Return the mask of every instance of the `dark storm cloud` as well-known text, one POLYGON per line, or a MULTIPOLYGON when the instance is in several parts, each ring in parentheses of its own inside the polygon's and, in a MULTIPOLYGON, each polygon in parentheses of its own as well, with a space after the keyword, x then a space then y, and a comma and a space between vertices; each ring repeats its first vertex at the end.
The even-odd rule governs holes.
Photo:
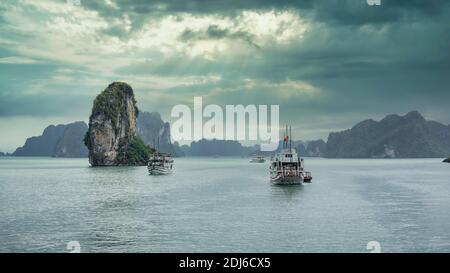
POLYGON ((231 31, 228 29, 223 29, 216 25, 211 25, 204 31, 195 31, 188 29, 183 32, 180 36, 180 40, 185 42, 189 41, 210 40, 231 39, 241 40, 256 48, 260 48, 260 46, 255 43, 253 35, 247 32, 243 31, 231 31))
MULTIPOLYGON (((269 9, 292 8, 304 8, 309 9, 313 7, 313 0, 288 1, 284 0, 273 1, 271 0, 228 0, 214 0, 210 1, 198 0, 188 0, 184 1, 180 0, 166 0, 162 1, 144 0, 117 0, 112 1, 119 6, 121 11, 139 14, 151 14, 158 15, 162 14, 166 15, 172 13, 179 13, 183 12, 195 14, 225 14, 230 15, 243 10, 260 10, 269 9)), ((102 12, 111 14, 114 13, 112 8, 105 4, 102 5, 86 3, 89 7, 102 12)))
POLYGON ((369 6, 366 1, 344 0, 333 0, 329 1, 316 1, 314 7, 316 20, 322 21, 334 24, 349 25, 376 24, 418 19, 416 17, 433 16, 437 14, 450 3, 445 0, 432 0, 428 1, 418 0, 382 0, 380 6, 369 6))
MULTIPOLYGON (((295 9, 314 22, 325 22, 325 26, 315 26, 300 44, 291 44, 285 47, 265 48, 258 55, 263 57, 243 64, 241 60, 214 63, 204 60, 168 60, 144 70, 135 70, 135 72, 149 72, 159 74, 198 74, 214 71, 220 72, 224 77, 246 77, 270 79, 274 81, 281 81, 287 78, 296 79, 317 79, 381 77, 383 74, 392 75, 392 73, 407 74, 412 70, 439 69, 448 69, 449 59, 449 1, 441 0, 422 1, 390 0, 383 0, 380 7, 371 7, 363 0, 274 1, 199 1, 195 0, 179 1, 115 1, 122 11, 135 13, 139 17, 161 14, 174 14, 185 12, 196 14, 208 13, 231 16, 242 10, 295 9), (235 72, 239 66, 241 74, 235 72), (366 25, 372 28, 361 29, 366 25)), ((205 31, 195 31, 188 29, 180 36, 180 40, 186 42, 199 40, 220 39, 231 39, 242 40, 259 49, 251 34, 244 32, 235 32, 212 25, 205 31)))
POLYGON ((111 0, 120 8, 116 9, 102 1, 89 1, 83 4, 86 8, 95 10, 105 17, 119 17, 125 14, 132 14, 133 25, 137 27, 142 25, 142 21, 147 16, 164 16, 170 14, 175 15, 180 13, 203 14, 213 14, 227 16, 233 16, 244 10, 279 10, 288 9, 297 10, 317 20, 333 24, 352 25, 375 24, 417 19, 417 17, 432 16, 438 14, 449 5, 449 1, 445 0, 382 0, 382 5, 375 7, 369 6, 365 0, 302 0, 296 1, 280 0, 276 1, 270 0, 264 0, 260 1, 254 0, 215 0, 211 1, 197 0, 167 0, 163 1, 143 0, 111 0))
MULTIPOLYGON (((232 14, 244 10, 290 9, 302 9, 306 10, 319 9, 326 13, 340 17, 338 14, 355 14, 361 11, 366 11, 366 14, 372 14, 365 0, 281 0, 274 1, 270 0, 211 0, 209 1, 199 0, 113 0, 111 1, 119 7, 119 10, 103 1, 89 1, 83 2, 83 6, 96 10, 108 16, 115 16, 124 12, 132 12, 142 14, 162 14, 183 12, 197 14, 205 13, 210 14, 232 14)), ((430 14, 437 13, 449 1, 443 0, 382 0, 382 5, 376 8, 386 8, 387 13, 409 10, 415 10, 430 14)))
MULTIPOLYGON (((120 72, 139 73, 154 73, 160 75, 200 75, 204 73, 219 73, 224 77, 234 78, 247 77, 258 79, 268 79, 277 82, 287 79, 312 80, 319 83, 323 80, 337 78, 353 80, 362 80, 366 78, 381 78, 385 75, 406 75, 411 72, 424 71, 447 71, 450 63, 449 43, 450 39, 450 30, 447 23, 450 19, 448 14, 444 16, 436 17, 432 20, 411 24, 406 24, 397 23, 384 26, 375 26, 367 27, 335 25, 331 26, 314 25, 301 40, 288 45, 265 46, 248 56, 230 60, 226 55, 215 61, 206 60, 201 58, 185 59, 177 56, 156 61, 150 64, 130 64, 129 68, 125 68, 120 72)), ((215 32, 211 33, 211 26, 208 31, 198 32, 187 30, 181 35, 181 40, 220 39, 233 35, 228 30, 214 28, 215 32)))

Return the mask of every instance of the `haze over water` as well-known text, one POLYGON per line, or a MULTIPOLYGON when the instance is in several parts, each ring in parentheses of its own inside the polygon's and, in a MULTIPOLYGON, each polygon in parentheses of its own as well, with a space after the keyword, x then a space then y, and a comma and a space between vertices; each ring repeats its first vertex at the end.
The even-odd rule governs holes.
POLYGON ((157 177, 148 176, 145 167, 90 168, 86 159, 22 158, 0 158, 0 252, 68 252, 65 245, 71 241, 79 241, 82 252, 368 252, 365 247, 369 241, 379 241, 382 252, 450 252, 450 167, 436 159, 355 160, 305 158, 306 168, 313 173, 313 183, 302 186, 274 186, 269 183, 268 164, 250 164, 247 158, 176 158, 175 163, 175 174, 157 177))

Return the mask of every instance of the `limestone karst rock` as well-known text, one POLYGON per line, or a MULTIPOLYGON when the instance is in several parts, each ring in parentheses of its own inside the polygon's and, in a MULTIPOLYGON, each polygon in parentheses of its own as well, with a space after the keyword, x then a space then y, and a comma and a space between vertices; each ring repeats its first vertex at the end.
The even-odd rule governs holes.
POLYGON ((107 87, 103 92, 96 97, 89 121, 89 128, 85 138, 85 143, 89 150, 89 161, 92 166, 142 165, 145 165, 151 149, 141 141, 136 135, 136 122, 138 111, 133 90, 127 83, 119 82, 114 82, 107 87))

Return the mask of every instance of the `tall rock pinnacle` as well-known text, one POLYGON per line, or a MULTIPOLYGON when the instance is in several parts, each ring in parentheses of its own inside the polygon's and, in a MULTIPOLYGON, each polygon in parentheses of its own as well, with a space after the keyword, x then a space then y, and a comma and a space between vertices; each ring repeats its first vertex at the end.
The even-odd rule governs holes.
POLYGON ((144 165, 150 152, 149 147, 143 144, 141 140, 136 135, 136 119, 138 114, 133 89, 128 84, 121 82, 114 82, 107 87, 103 92, 96 97, 89 121, 89 129, 85 137, 85 143, 89 150, 89 161, 92 166, 136 165, 144 165))

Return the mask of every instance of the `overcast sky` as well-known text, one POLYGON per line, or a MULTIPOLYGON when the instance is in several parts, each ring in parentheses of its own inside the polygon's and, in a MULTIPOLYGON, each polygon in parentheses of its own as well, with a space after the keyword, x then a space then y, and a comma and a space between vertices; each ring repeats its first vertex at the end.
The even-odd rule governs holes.
POLYGON ((0 0, 0 151, 12 151, 23 144, 27 136, 39 135, 47 125, 88 119, 94 97, 113 81, 126 81, 134 88, 139 108, 144 111, 158 111, 168 121, 172 106, 179 103, 193 103, 193 96, 203 96, 204 103, 227 104, 280 104, 281 123, 292 123, 295 139, 327 138, 328 132, 348 128, 358 121, 369 118, 379 119, 390 113, 402 114, 417 109, 429 119, 450 124, 450 0, 382 0, 382 6, 368 6, 365 0, 268 1, 182 0, 147 1, 143 0, 81 0, 80 6, 67 4, 66 0, 0 0))

